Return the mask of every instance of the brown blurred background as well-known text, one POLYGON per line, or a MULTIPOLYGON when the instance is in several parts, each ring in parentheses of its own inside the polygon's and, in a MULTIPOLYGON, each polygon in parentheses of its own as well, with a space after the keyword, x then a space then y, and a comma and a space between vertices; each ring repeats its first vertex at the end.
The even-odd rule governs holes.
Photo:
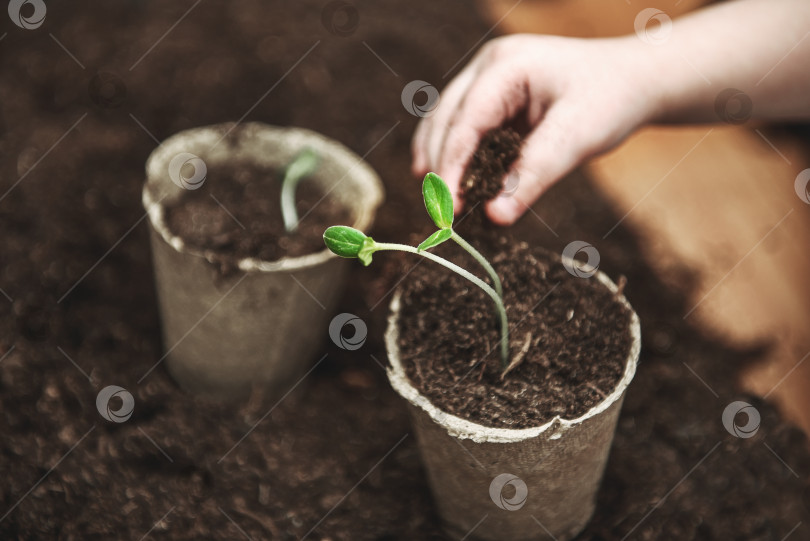
MULTIPOLYGON (((686 317, 713 334, 742 346, 768 344, 766 360, 744 373, 743 388, 774 402, 788 417, 810 433, 810 301, 810 285, 807 278, 810 267, 810 208, 797 197, 792 184, 799 172, 810 166, 810 140, 800 127, 718 125, 693 127, 650 127, 640 131, 615 150, 588 163, 586 169, 602 190, 612 199, 636 231, 643 231, 647 259, 662 272, 678 260, 696 269, 701 277, 700 286, 688 304, 697 307, 686 317)), ((641 6, 628 2, 604 2, 597 0, 524 0, 516 5, 512 0, 484 0, 491 19, 503 33, 535 32, 581 37, 604 37, 633 33, 632 21, 641 6)), ((654 6, 674 18, 709 3, 699 0, 661 0, 654 6)))
MULTIPOLYGON (((419 118, 401 105, 405 81, 426 80, 443 87, 484 40, 506 32, 535 31, 584 36, 629 34, 642 4, 634 0, 351 0, 360 21, 347 37, 339 28, 348 21, 323 16, 331 0, 127 0, 49 2, 47 20, 40 29, 26 30, 0 15, 0 196, 0 289, 0 539, 260 539, 445 540, 415 442, 403 403, 386 381, 383 336, 391 287, 408 271, 392 257, 369 269, 356 264, 339 308, 368 322, 368 339, 361 351, 342 350, 323 333, 324 361, 283 401, 260 391, 239 410, 182 392, 158 360, 164 358, 141 191, 144 162, 160 140, 190 127, 241 119, 314 129, 367 157, 386 183, 387 205, 375 223, 374 236, 398 242, 413 240, 430 226, 409 168, 411 136, 419 118), (97 393, 111 383, 131 391, 137 404, 132 419, 119 425, 98 416, 97 393)), ((780 406, 791 421, 810 429, 806 405, 808 296, 799 275, 807 269, 806 236, 810 208, 795 196, 793 179, 808 166, 808 146, 788 128, 747 124, 645 129, 609 155, 597 158, 548 192, 514 229, 515 236, 558 253, 569 239, 587 239, 598 245, 607 274, 628 276, 627 294, 643 321, 645 351, 623 407, 595 514, 582 539, 805 539, 810 521, 810 453, 805 436, 770 405, 739 390, 740 369, 746 387, 780 406), (734 437, 720 421, 724 405, 742 398, 756 406, 764 428, 751 438, 734 437), (603 241, 601 235, 625 214, 620 226, 603 241)), ((697 5, 690 0, 657 3, 672 17, 697 5)))

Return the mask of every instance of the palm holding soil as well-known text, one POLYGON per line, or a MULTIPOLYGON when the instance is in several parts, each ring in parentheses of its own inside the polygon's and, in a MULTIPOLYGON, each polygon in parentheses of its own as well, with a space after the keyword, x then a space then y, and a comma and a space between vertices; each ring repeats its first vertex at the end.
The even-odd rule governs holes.
POLYGON ((606 61, 611 47, 603 48, 599 43, 544 36, 519 35, 490 41, 444 92, 435 114, 422 120, 413 141, 414 173, 421 175, 430 170, 438 170, 454 193, 458 194, 460 181, 470 157, 484 133, 516 119, 534 128, 525 139, 523 151, 513 168, 521 179, 533 179, 529 182, 520 182, 512 198, 499 198, 489 203, 487 210, 491 219, 498 224, 509 224, 555 180, 571 169, 584 158, 618 143, 631 129, 643 120, 643 112, 635 108, 619 108, 614 104, 631 102, 636 91, 625 79, 609 85, 615 72, 606 61), (542 59, 543 69, 537 70, 538 59, 542 59), (606 60, 594 62, 594 55, 606 60))
POLYGON ((675 22, 670 39, 656 47, 632 36, 607 39, 575 39, 550 36, 514 35, 489 41, 441 94, 441 101, 433 115, 422 120, 412 141, 414 174, 421 176, 435 170, 446 180, 454 196, 457 212, 461 210, 460 182, 473 153, 486 132, 505 125, 515 125, 524 135, 521 154, 511 169, 519 181, 512 197, 497 198, 487 204, 487 215, 500 226, 513 223, 550 186, 588 157, 611 149, 637 128, 649 122, 708 122, 720 120, 714 111, 719 90, 733 86, 742 88, 753 104, 753 117, 765 119, 810 119, 810 102, 805 98, 810 88, 810 72, 803 68, 810 60, 810 41, 802 43, 810 18, 810 4, 799 0, 783 0, 779 13, 765 0, 737 0, 702 10, 675 22), (706 85, 706 73, 714 84, 706 85))

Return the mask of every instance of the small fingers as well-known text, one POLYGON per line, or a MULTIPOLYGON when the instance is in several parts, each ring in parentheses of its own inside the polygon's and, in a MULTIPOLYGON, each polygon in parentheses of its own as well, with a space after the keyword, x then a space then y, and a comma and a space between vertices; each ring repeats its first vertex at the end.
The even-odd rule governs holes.
POLYGON ((437 107, 419 122, 412 141, 412 152, 413 158, 412 171, 415 175, 420 176, 438 168, 438 144, 442 139, 449 121, 459 108, 467 89, 473 81, 477 73, 477 68, 474 62, 469 65, 442 91, 437 107))
POLYGON ((525 107, 528 97, 523 84, 524 74, 513 66, 502 65, 488 70, 472 82, 463 101, 446 128, 443 140, 434 142, 434 154, 439 153, 437 171, 446 181, 456 196, 466 168, 482 137, 489 130, 500 127, 525 107))

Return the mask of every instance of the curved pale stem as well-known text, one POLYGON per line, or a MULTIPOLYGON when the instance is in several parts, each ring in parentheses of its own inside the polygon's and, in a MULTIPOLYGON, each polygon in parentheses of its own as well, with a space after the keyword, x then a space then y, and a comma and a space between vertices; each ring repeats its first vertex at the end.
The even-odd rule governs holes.
POLYGON ((292 232, 296 230, 298 225, 299 219, 295 203, 295 193, 298 185, 302 179, 312 174, 317 167, 319 159, 315 151, 309 148, 304 148, 285 169, 281 190, 281 210, 285 228, 288 232, 292 232))
POLYGON ((299 219, 297 209, 295 203, 295 195, 297 186, 302 178, 302 176, 292 174, 288 171, 283 179, 281 193, 281 210, 285 228, 287 232, 292 232, 296 230, 298 225, 299 219))
POLYGON ((473 246, 468 243, 459 235, 453 230, 451 230, 452 233, 451 238, 480 263, 494 283, 495 289, 498 295, 502 298, 503 296, 502 284, 496 272, 490 263, 473 246))
POLYGON ((508 364, 509 352, 509 339, 508 322, 505 307, 501 297, 494 289, 481 279, 461 267, 445 259, 426 251, 420 251, 413 247, 407 245, 390 243, 375 243, 376 250, 391 250, 400 251, 417 254, 435 262, 457 273, 471 282, 483 290, 495 303, 500 322, 501 331, 500 352, 501 356, 502 368, 505 369, 508 364))

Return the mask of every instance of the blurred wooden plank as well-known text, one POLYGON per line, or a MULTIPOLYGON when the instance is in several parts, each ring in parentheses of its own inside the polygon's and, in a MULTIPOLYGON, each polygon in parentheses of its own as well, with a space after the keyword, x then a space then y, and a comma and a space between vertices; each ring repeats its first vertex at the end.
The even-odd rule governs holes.
MULTIPOLYGON (((503 19, 498 28, 501 33, 519 33, 524 32, 543 33, 576 37, 603 37, 627 34, 634 31, 634 20, 640 10, 650 6, 622 0, 486 0, 480 4, 493 22, 503 19)), ((653 6, 673 18, 708 3, 706 0, 659 0, 653 6)))
POLYGON ((592 161, 589 168, 598 184, 627 214, 626 222, 645 234, 647 255, 653 266, 663 273, 675 258, 700 272, 701 286, 689 303, 694 309, 683 316, 734 343, 749 344, 763 339, 775 341, 776 347, 765 363, 744 375, 744 385, 755 393, 775 400, 789 417, 810 432, 810 361, 796 365, 810 350, 810 283, 806 278, 810 263, 810 207, 798 198, 793 187, 798 172, 809 166, 798 143, 785 140, 771 141, 779 153, 758 132, 736 127, 704 127, 670 128, 656 127, 643 130, 613 152, 592 161))

